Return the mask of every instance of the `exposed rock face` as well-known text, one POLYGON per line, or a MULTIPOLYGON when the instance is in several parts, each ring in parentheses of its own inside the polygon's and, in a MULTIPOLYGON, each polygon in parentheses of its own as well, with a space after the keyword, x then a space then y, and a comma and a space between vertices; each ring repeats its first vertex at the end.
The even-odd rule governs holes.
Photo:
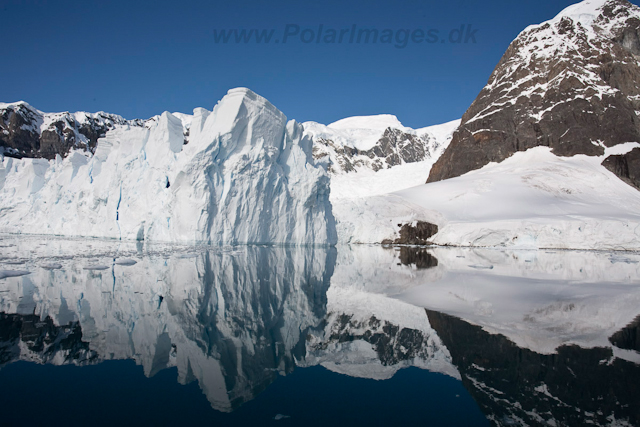
POLYGON ((24 157, 53 159, 58 154, 65 158, 72 148, 94 152, 99 138, 104 137, 108 131, 118 126, 132 126, 141 127, 145 126, 145 122, 141 120, 127 120, 117 115, 100 112, 95 114, 82 112, 76 113, 44 113, 23 102, 7 104, 0 104, 0 150, 8 156, 20 158, 24 157))
POLYGON ((423 245, 430 244, 429 239, 438 232, 438 225, 423 221, 415 221, 415 223, 397 224, 400 228, 399 237, 393 241, 389 240, 385 240, 381 243, 386 245, 389 244, 416 245, 423 245))
POLYGON ((604 154, 604 148, 627 142, 640 142, 640 121, 637 114, 640 109, 640 66, 637 59, 640 54, 640 8, 624 0, 590 0, 567 8, 551 21, 525 29, 511 44, 490 77, 487 84, 463 116, 461 124, 448 147, 432 168, 427 183, 455 177, 482 167, 490 162, 500 162, 518 151, 523 151, 536 146, 549 146, 557 156, 569 156, 583 154, 594 156, 604 154))
POLYGON ((606 158, 602 164, 604 166, 624 181, 638 189, 640 189, 640 148, 636 148, 623 155, 613 155, 606 158))
POLYGON ((429 322, 450 352, 454 364, 460 372, 463 383, 494 426, 525 425, 549 425, 566 426, 589 425, 612 425, 612 420, 617 420, 619 425, 636 425, 640 422, 639 389, 635 380, 640 372, 640 365, 613 357, 612 350, 608 348, 583 349, 577 346, 562 346, 557 349, 557 354, 544 355, 517 346, 502 335, 491 335, 479 327, 445 314, 427 310, 429 322))
POLYGON ((426 134, 420 136, 404 132, 399 129, 387 128, 373 147, 367 150, 363 150, 339 144, 330 139, 319 138, 315 139, 313 151, 315 160, 328 162, 328 170, 332 173, 341 172, 354 172, 360 167, 367 167, 376 171, 407 163, 422 161, 429 158, 433 158, 441 144, 431 136, 426 134))
POLYGON ((315 161, 324 165, 330 174, 337 175, 367 170, 379 171, 399 165, 437 159, 451 140, 453 132, 459 124, 459 120, 419 129, 413 129, 403 126, 395 116, 387 115, 349 117, 325 126, 315 122, 307 122, 303 123, 305 133, 311 137, 314 143, 313 152, 315 161))

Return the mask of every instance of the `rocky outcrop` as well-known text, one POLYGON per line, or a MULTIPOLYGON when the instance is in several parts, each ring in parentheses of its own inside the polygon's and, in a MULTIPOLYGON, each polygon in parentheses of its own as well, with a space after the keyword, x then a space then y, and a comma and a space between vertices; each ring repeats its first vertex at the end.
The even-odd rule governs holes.
MULTIPOLYGON (((40 158, 53 159, 57 154, 65 158, 71 149, 80 149, 94 154, 98 139, 104 137, 108 131, 118 126, 125 126, 144 127, 147 122, 140 120, 127 120, 117 115, 100 112, 96 113, 44 113, 23 102, 7 104, 0 104, 0 150, 7 156, 19 158, 40 158)), ((151 122, 156 120, 152 117, 151 122)))
POLYGON ((353 147, 342 145, 331 139, 317 138, 314 141, 313 154, 316 161, 327 163, 328 171, 332 173, 343 172, 353 172, 362 167, 366 167, 376 171, 393 167, 405 163, 419 162, 433 157, 441 144, 428 134, 420 135, 411 134, 395 128, 387 128, 373 147, 367 150, 359 150, 353 147))
POLYGON ((438 232, 438 225, 423 221, 416 221, 412 223, 398 224, 400 228, 399 237, 392 241, 390 240, 385 240, 381 243, 385 245, 395 244, 400 245, 426 245, 430 244, 429 239, 438 232))
POLYGON ((640 189, 640 148, 636 148, 623 155, 613 155, 608 157, 603 161, 602 165, 615 174, 621 179, 637 189, 640 189))
MULTIPOLYGON (((511 44, 490 77, 487 84, 463 116, 461 124, 448 147, 432 168, 427 182, 434 182, 458 176, 482 167, 490 162, 500 162, 515 153, 537 146, 549 146, 557 156, 568 156, 583 154, 594 156, 604 154, 604 148, 627 142, 640 142, 640 120, 637 113, 640 109, 640 66, 638 62, 640 51, 640 9, 625 0, 596 0, 577 4, 566 9, 551 21, 525 29, 511 44)), ((635 162, 629 175, 636 175, 640 170, 635 162)))
POLYGON ((313 155, 316 162, 323 164, 330 174, 337 175, 367 170, 378 171, 400 165, 437 159, 451 140, 453 132, 459 124, 459 120, 418 129, 413 129, 403 126, 395 116, 384 115, 350 117, 325 126, 315 122, 303 122, 304 133, 313 139, 313 155))

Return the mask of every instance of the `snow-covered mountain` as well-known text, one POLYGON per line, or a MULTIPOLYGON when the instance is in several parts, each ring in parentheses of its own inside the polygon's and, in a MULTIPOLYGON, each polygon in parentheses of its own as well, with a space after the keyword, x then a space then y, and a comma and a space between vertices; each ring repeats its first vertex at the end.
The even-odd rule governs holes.
POLYGON ((624 0, 586 0, 563 11, 550 21, 527 28, 513 42, 496 68, 486 86, 465 114, 450 143, 430 170, 428 184, 393 192, 365 194, 364 198, 347 198, 334 205, 340 240, 346 243, 398 242, 401 230, 409 224, 431 223, 438 231, 427 239, 436 244, 466 246, 640 250, 640 194, 637 190, 640 171, 640 103, 640 62, 640 9, 624 0))
POLYGON ((435 161, 450 142, 450 137, 460 121, 454 121, 446 124, 414 130, 403 126, 394 115, 375 115, 346 118, 325 126, 315 122, 303 122, 305 134, 312 136, 314 143, 314 157, 318 163, 325 164, 329 172, 334 175, 370 170, 377 171, 404 164, 427 161, 435 161))
MULTIPOLYGON (((144 123, 120 121, 109 124, 113 128, 98 140, 94 155, 83 146, 74 146, 63 159, 64 151, 55 154, 55 159, 2 157, 0 168, 0 229, 10 232, 106 237, 124 239, 226 243, 304 243, 331 244, 336 242, 334 219, 329 200, 329 178, 323 167, 315 165, 312 156, 312 142, 295 121, 290 121, 268 101, 247 89, 239 88, 230 91, 211 112, 201 108, 195 110, 193 116, 165 113, 144 123)), ((44 120, 37 130, 59 115, 40 115, 36 112, 29 129, 44 120)), ((33 111, 24 104, 15 104, 9 122, 20 123, 14 110, 33 111)), ((78 122, 68 123, 66 112, 61 120, 75 129, 78 122)))
POLYGON ((0 151, 6 155, 19 158, 26 157, 41 157, 52 160, 57 155, 65 156, 72 150, 80 150, 94 152, 99 138, 104 137, 109 130, 122 126, 143 127, 150 121, 134 120, 127 120, 118 115, 101 112, 95 113, 78 112, 74 113, 45 113, 36 109, 24 101, 12 103, 0 103, 0 151))
MULTIPOLYGON (((640 142, 640 62, 640 9, 626 0, 586 0, 562 10, 555 18, 541 24, 528 27, 513 41, 491 75, 487 84, 463 116, 462 121, 450 145, 431 170, 428 183, 458 176, 493 162, 500 162, 517 152, 540 146, 549 146, 557 156, 572 156, 578 154, 602 157, 606 148, 629 142, 640 142)), ((640 189, 640 147, 605 162, 608 168, 640 189)))

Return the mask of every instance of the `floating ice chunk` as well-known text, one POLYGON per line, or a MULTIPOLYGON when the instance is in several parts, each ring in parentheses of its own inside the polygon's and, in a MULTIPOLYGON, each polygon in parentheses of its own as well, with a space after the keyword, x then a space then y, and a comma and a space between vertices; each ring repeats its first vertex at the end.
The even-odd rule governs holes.
POLYGON ((16 277, 31 274, 29 271, 21 270, 0 270, 0 279, 2 279, 10 277, 16 277))
POLYGON ((470 268, 479 269, 492 269, 494 268, 493 265, 469 265, 470 268))
POLYGON ((119 259, 115 261, 115 265, 128 266, 136 265, 137 261, 130 259, 122 258, 124 259, 119 259))
POLYGON ((290 416, 281 414, 277 414, 274 418, 274 420, 278 421, 284 419, 291 418, 290 416))
POLYGON ((63 266, 59 263, 51 262, 47 262, 42 264, 41 263, 40 267, 45 269, 52 270, 57 269, 61 269, 62 267, 63 266))

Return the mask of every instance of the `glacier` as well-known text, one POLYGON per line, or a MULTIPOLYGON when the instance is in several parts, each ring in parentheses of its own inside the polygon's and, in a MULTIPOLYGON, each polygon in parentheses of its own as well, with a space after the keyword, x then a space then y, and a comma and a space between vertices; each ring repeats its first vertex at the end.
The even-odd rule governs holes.
POLYGON ((58 155, 53 159, 3 157, 0 166, 0 230, 15 233, 22 233, 179 242, 232 243, 335 244, 337 237, 329 196, 329 178, 324 168, 313 161, 311 139, 303 134, 302 126, 286 116, 265 99, 246 88, 231 89, 212 111, 196 108, 193 116, 165 113, 139 127, 126 123, 114 126, 98 143, 94 155, 80 150, 72 150, 64 159, 58 155))

